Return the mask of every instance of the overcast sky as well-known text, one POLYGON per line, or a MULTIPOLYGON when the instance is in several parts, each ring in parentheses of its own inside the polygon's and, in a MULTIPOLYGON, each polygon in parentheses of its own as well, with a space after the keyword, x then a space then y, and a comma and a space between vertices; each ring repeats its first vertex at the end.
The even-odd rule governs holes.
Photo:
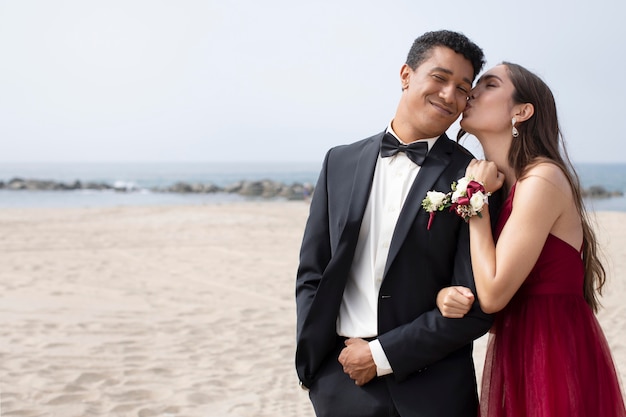
MULTIPOLYGON (((536 72, 551 86, 556 97, 566 140, 573 162, 626 162, 623 116, 626 56, 626 3, 617 0, 575 1, 527 0, 521 3, 492 0, 417 1, 343 0, 206 0, 0 0, 0 162, 149 161, 320 162, 329 146, 354 141, 383 130, 393 116, 400 95, 399 70, 414 39, 427 30, 450 29, 463 32, 483 48, 488 60, 486 68, 505 60, 519 63, 536 72)), ((477 153, 476 144, 470 139, 465 144, 477 153)), ((448 132, 455 134, 458 124, 448 132)))

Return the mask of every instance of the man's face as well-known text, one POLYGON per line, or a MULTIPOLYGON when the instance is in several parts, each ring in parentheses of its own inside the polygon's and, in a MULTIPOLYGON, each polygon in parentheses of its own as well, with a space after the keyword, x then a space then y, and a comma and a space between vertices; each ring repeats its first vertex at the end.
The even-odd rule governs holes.
POLYGON ((414 70, 405 64, 401 70, 401 81, 404 89, 401 103, 403 108, 403 123, 409 124, 415 139, 437 137, 446 131, 449 127, 459 116, 465 108, 468 96, 471 89, 473 76, 473 68, 471 62, 461 55, 446 47, 436 47, 431 50, 431 55, 414 70))

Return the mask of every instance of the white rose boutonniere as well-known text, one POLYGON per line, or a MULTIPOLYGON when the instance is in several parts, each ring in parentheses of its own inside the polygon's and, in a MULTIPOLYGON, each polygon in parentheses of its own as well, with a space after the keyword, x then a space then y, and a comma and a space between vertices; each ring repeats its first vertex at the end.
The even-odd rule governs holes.
POLYGON ((422 203, 423 208, 429 212, 441 210, 445 207, 443 206, 448 203, 449 198, 448 194, 442 192, 432 191, 428 191, 425 198, 422 203))

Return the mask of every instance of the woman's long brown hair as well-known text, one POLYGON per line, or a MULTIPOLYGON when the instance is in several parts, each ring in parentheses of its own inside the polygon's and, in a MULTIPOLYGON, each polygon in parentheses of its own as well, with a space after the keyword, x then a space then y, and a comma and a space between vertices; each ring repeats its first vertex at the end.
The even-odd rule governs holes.
MULTIPOLYGON (((535 111, 532 117, 525 121, 516 125, 520 135, 514 139, 508 154, 508 162, 513 169, 517 178, 523 178, 530 168, 541 162, 553 163, 561 169, 568 179, 573 195, 574 202, 581 219, 581 223, 583 231, 583 248, 582 253, 585 273, 583 293, 586 301, 595 313, 599 310, 600 304, 599 298, 606 280, 606 272, 600 259, 600 251, 596 236, 591 226, 589 216, 585 208, 581 192, 580 180, 569 158, 559 126, 555 101, 552 93, 548 86, 537 76, 520 65, 507 62, 502 62, 507 68, 515 90, 512 99, 516 104, 531 103, 534 107, 535 111)), ((457 140, 466 132, 460 131, 457 140)))
POLYGON ((606 280, 606 272, 600 260, 597 238, 591 226, 587 212, 584 206, 579 178, 568 156, 559 126, 555 101, 552 93, 548 86, 537 76, 520 65, 504 62, 507 68, 515 89, 513 96, 514 103, 532 103, 535 109, 534 115, 524 122, 518 125, 519 136, 513 140, 508 156, 509 163, 514 170, 517 178, 522 178, 529 168, 538 163, 548 160, 556 165, 564 172, 571 186, 574 202, 581 218, 581 223, 583 231, 583 259, 585 270, 584 285, 583 289, 585 300, 596 313, 600 305, 599 298, 606 280))

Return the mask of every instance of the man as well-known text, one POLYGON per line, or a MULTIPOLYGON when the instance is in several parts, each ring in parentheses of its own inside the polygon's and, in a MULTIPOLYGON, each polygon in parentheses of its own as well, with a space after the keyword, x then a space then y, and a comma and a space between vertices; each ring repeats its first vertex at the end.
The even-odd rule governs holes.
POLYGON ((297 316, 297 340, 296 367, 302 386, 308 389, 317 416, 357 417, 399 416, 476 416, 478 407, 476 383, 472 355, 472 342, 488 330, 492 322, 475 301, 469 314, 462 319, 444 319, 436 307, 436 293, 445 286, 461 285, 475 290, 470 262, 467 224, 453 212, 439 211, 428 228, 429 215, 420 204, 429 190, 447 192, 453 182, 462 177, 472 156, 444 133, 463 111, 474 79, 484 64, 483 51, 463 35, 448 31, 428 32, 416 39, 400 72, 402 92, 395 116, 385 131, 355 143, 334 148, 327 153, 312 200, 302 244, 296 286, 297 316), (428 151, 427 157, 413 155, 428 151))

